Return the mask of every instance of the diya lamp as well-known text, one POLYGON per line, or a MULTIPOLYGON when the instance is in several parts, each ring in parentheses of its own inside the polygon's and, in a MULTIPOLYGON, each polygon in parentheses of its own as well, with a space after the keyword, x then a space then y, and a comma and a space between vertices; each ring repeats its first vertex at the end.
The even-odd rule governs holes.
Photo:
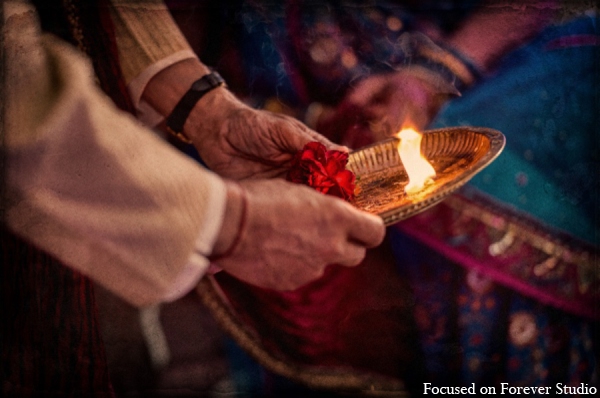
POLYGON ((431 130, 420 133, 410 127, 403 129, 394 137, 357 150, 350 153, 346 168, 356 174, 356 195, 352 202, 356 207, 382 217, 387 226, 412 216, 433 206, 458 189, 499 156, 505 145, 505 138, 503 134, 493 129, 480 127, 454 127, 431 130))

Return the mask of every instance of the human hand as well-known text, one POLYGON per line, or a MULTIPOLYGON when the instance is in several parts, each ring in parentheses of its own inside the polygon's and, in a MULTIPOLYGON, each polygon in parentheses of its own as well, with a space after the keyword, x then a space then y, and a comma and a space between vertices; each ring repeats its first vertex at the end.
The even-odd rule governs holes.
POLYGON ((329 137, 337 137, 336 141, 351 147, 359 147, 365 145, 370 141, 378 141, 394 135, 407 125, 420 130, 424 129, 438 112, 441 106, 450 96, 459 94, 455 87, 437 74, 423 67, 413 66, 402 68, 392 73, 373 75, 359 82, 336 108, 322 114, 316 125, 317 130, 323 132, 329 137))
MULTIPOLYGON (((212 90, 203 96, 195 105, 184 124, 184 135, 192 141, 206 165, 221 176, 237 180, 249 178, 268 178, 284 175, 294 154, 303 148, 306 143, 317 140, 322 143, 329 149, 348 150, 332 143, 299 121, 291 117, 254 109, 243 103, 223 86, 212 90)), ((211 71, 197 59, 188 59, 174 64, 161 71, 152 78, 145 87, 142 98, 157 111, 166 117, 170 114, 177 103, 199 77, 207 74, 211 71)))
MULTIPOLYGON (((382 242, 385 232, 384 224, 381 218, 361 211, 341 199, 321 194, 305 186, 294 184, 279 179, 246 181, 241 184, 247 195, 247 207, 246 220, 239 243, 231 254, 215 262, 220 268, 241 280, 260 287, 281 290, 292 290, 320 277, 329 263, 351 266, 359 264, 365 256, 367 248, 374 247, 382 242)), ((216 257, 229 246, 237 233, 240 215, 239 207, 241 192, 232 188, 230 183, 228 190, 228 204, 233 204, 233 217, 226 216, 222 230, 215 246, 216 257)))
POLYGON ((268 178, 284 176, 295 153, 303 148, 306 143, 316 141, 323 143, 328 149, 348 150, 334 144, 296 119, 285 115, 254 109, 244 104, 226 89, 218 89, 208 94, 197 111, 191 114, 189 135, 202 159, 210 169, 224 177, 237 180, 252 178, 268 178))

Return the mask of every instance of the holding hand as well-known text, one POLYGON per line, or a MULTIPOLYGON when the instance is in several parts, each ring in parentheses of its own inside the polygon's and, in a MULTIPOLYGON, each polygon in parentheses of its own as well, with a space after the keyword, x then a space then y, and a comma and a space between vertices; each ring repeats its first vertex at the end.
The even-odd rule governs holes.
POLYGON ((201 157, 211 170, 224 177, 239 180, 249 178, 268 178, 284 176, 295 153, 303 148, 306 143, 316 141, 323 143, 328 149, 345 149, 335 145, 299 121, 289 116, 254 109, 244 104, 226 89, 217 89, 207 95, 202 104, 202 109, 189 116, 190 136, 201 157), (213 110, 208 117, 205 109, 213 110))
POLYGON ((224 224, 213 253, 217 257, 229 248, 241 233, 238 243, 232 252, 215 263, 224 270, 242 280, 260 287, 282 290, 292 290, 320 277, 328 264, 338 264, 352 266, 359 264, 366 254, 366 249, 381 244, 385 234, 385 228, 381 218, 359 210, 343 200, 321 194, 310 188, 276 179, 244 182, 241 190, 230 184, 228 188, 228 208, 224 224), (244 216, 242 195, 246 195, 247 207, 244 216), (240 217, 247 218, 240 223, 240 217), (242 231, 237 230, 241 224, 242 231))

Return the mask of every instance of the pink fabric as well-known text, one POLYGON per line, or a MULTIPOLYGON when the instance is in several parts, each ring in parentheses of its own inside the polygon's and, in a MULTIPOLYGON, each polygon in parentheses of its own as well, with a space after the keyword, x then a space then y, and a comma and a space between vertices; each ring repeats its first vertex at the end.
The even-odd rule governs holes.
MULTIPOLYGON (((586 273, 584 266, 576 261, 564 261, 569 256, 564 254, 554 267, 542 276, 534 274, 534 268, 549 257, 528 242, 517 237, 504 253, 494 256, 489 253, 489 246, 498 240, 497 236, 502 235, 501 231, 459 212, 445 202, 430 210, 397 224, 395 228, 416 239, 465 268, 476 270, 501 284, 542 302, 568 312, 593 319, 600 319, 600 312, 597 305, 599 282, 597 272, 595 277, 586 273), (582 286, 586 278, 591 278, 589 287, 582 286), (450 243, 460 235, 460 244, 450 243)), ((532 220, 523 221, 523 215, 513 215, 507 219, 505 214, 499 212, 495 214, 499 225, 508 222, 514 225, 520 219, 524 229, 529 233, 535 230, 532 220)), ((568 248, 575 256, 582 252, 589 252, 592 259, 598 256, 597 250, 580 243, 570 241, 568 248)), ((457 195, 456 198, 474 209, 483 204, 457 195)), ((550 231, 541 229, 537 232, 550 237, 550 231)), ((591 261, 586 267, 595 267, 591 261)), ((566 238, 562 238, 561 242, 567 242, 566 238)), ((491 207, 485 207, 488 212, 491 207)))

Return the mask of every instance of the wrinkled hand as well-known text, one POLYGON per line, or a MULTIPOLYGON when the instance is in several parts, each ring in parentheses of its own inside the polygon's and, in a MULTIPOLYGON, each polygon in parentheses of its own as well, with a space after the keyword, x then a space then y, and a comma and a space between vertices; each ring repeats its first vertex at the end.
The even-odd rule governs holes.
POLYGON ((282 290, 292 290, 320 277, 328 264, 338 264, 352 266, 359 264, 365 256, 367 248, 376 246, 382 242, 385 232, 384 224, 381 218, 358 210, 348 203, 340 199, 324 195, 304 186, 293 184, 279 179, 247 181, 241 183, 247 194, 247 223, 242 233, 242 238, 236 250, 229 256, 216 263, 221 268, 239 279, 260 287, 282 290))
POLYGON ((317 124, 317 129, 330 137, 337 137, 336 141, 352 147, 365 145, 369 141, 378 141, 396 134, 403 127, 408 125, 422 131, 431 121, 445 101, 452 95, 460 95, 455 87, 436 74, 424 68, 416 67, 406 67, 392 73, 373 75, 359 82, 356 87, 352 88, 337 108, 323 114, 317 124), (368 138, 352 136, 352 134, 367 134, 368 138))
POLYGON ((311 141, 319 141, 329 149, 347 150, 335 145, 299 121, 288 116, 251 108, 242 103, 226 90, 215 90, 217 92, 202 106, 213 110, 208 118, 206 111, 198 122, 192 124, 196 133, 192 139, 201 157, 210 169, 224 177, 237 180, 251 178, 271 178, 285 175, 289 167, 289 163, 296 152, 302 149, 305 144, 311 141))

